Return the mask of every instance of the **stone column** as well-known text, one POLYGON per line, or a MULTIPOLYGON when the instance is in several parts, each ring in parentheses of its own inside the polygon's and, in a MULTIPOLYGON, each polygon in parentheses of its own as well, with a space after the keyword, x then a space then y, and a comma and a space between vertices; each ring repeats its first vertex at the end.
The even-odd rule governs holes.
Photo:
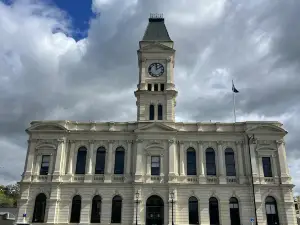
POLYGON ((126 165, 125 174, 129 177, 130 177, 131 171, 131 162, 132 152, 131 154, 132 150, 132 140, 128 140, 127 143, 126 161, 126 165))
POLYGON ((272 171, 273 173, 272 174, 275 179, 278 179, 278 173, 277 162, 277 158, 275 154, 273 154, 272 157, 271 161, 272 159, 272 171))
POLYGON ((40 153, 38 153, 36 157, 35 168, 35 175, 38 175, 36 176, 40 175, 40 171, 42 160, 42 154, 40 153))
POLYGON ((257 143, 257 139, 253 138, 250 141, 250 155, 251 159, 252 175, 254 180, 254 184, 258 179, 258 172, 257 159, 255 150, 257 143))
POLYGON ((62 162, 65 148, 65 139, 58 139, 57 141, 58 143, 56 155, 55 165, 54 169, 53 178, 55 181, 60 181, 60 176, 62 173, 62 168, 63 162, 62 162))
POLYGON ((93 155, 94 149, 94 145, 95 141, 94 140, 90 140, 89 143, 89 148, 87 152, 87 174, 85 174, 85 182, 92 182, 92 176, 93 164, 93 160, 94 156, 93 155))
POLYGON ((246 181, 246 179, 244 171, 244 167, 243 150, 242 146, 243 142, 241 141, 236 141, 237 156, 236 160, 238 165, 238 171, 239 183, 242 184, 246 181))
POLYGON ((199 169, 199 173, 200 171, 199 175, 203 177, 205 176, 204 165, 204 155, 205 157, 203 146, 203 142, 199 141, 198 142, 198 149, 199 155, 198 153, 199 169))
POLYGON ((160 176, 164 176, 164 154, 161 154, 160 157, 160 176))
POLYGON ((37 140, 28 140, 28 146, 26 158, 25 164, 24 168, 23 181, 31 181, 31 177, 33 170, 35 153, 36 143, 37 145, 37 140))
POLYGON ((146 169, 147 176, 151 176, 151 155, 148 154, 147 157, 147 163, 146 167, 147 165, 147 171, 146 169))
POLYGON ((277 142, 276 140, 278 151, 279 160, 280 170, 280 176, 284 178, 285 179, 289 177, 289 170, 288 165, 286 159, 286 155, 285 144, 283 140, 278 140, 277 142))
POLYGON ((258 168, 258 174, 260 181, 264 181, 264 173, 263 169, 262 156, 258 156, 257 159, 258 161, 257 162, 258 166, 257 164, 258 168))
POLYGON ((112 171, 112 167, 114 164, 112 157, 113 155, 113 145, 114 141, 113 140, 109 140, 109 147, 108 151, 107 158, 105 165, 106 169, 105 178, 104 182, 111 182, 112 171))
POLYGON ((73 175, 74 171, 73 172, 73 168, 75 153, 75 141, 73 140, 68 141, 71 143, 69 158, 69 161, 67 173, 69 176, 73 175))
POLYGON ((47 223, 53 223, 53 224, 57 222, 58 209, 59 203, 58 205, 58 201, 60 198, 60 190, 59 186, 53 186, 51 190, 50 197, 48 201, 49 203, 47 223))
POLYGON ((180 146, 180 176, 185 176, 185 161, 184 146, 184 142, 182 141, 179 142, 180 146))
POLYGON ((50 155, 50 160, 49 164, 48 175, 47 180, 50 181, 52 180, 53 168, 54 162, 54 158, 52 152, 50 155))
POLYGON ((174 176, 176 176, 177 175, 175 171, 175 165, 176 161, 175 163, 176 147, 175 140, 171 139, 167 142, 169 142, 169 181, 172 181, 174 176))
POLYGON ((223 145, 222 147, 223 142, 221 141, 219 141, 217 142, 218 146, 218 150, 219 172, 219 180, 220 184, 225 184, 226 182, 225 171, 224 156, 223 145))
POLYGON ((136 168, 135 175, 135 182, 141 182, 142 177, 143 173, 143 140, 139 139, 136 140, 137 145, 136 156, 136 163, 135 170, 136 168))
POLYGON ((86 200, 82 200, 80 220, 81 225, 82 224, 90 224, 91 207, 91 203, 92 201, 88 199, 84 199, 86 200))

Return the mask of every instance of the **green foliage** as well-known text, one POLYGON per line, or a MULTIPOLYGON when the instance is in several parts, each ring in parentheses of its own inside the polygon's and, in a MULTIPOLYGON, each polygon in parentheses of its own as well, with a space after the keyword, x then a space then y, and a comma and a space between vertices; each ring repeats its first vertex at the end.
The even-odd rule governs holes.
POLYGON ((5 185, 0 185, 0 207, 16 207, 17 205, 17 201, 19 197, 20 193, 20 188, 19 184, 10 184, 12 185, 3 186, 5 185))

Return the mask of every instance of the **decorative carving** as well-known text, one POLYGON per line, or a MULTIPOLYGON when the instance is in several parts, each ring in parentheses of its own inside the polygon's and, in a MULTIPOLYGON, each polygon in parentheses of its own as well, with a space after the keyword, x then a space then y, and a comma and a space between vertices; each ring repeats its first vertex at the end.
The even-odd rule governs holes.
POLYGON ((95 142, 95 140, 90 140, 88 141, 90 144, 94 144, 95 142))
POLYGON ((203 145, 205 143, 202 141, 197 141, 198 145, 203 145))
POLYGON ((143 139, 136 139, 137 144, 138 143, 142 143, 143 141, 143 139))
POLYGON ((251 137, 250 140, 250 144, 257 144, 258 140, 257 138, 251 137))
POLYGON ((221 145, 225 144, 224 143, 224 142, 220 140, 218 141, 217 142, 218 146, 221 145))
POLYGON ((234 188, 232 191, 232 197, 236 197, 236 192, 234 188))
POLYGON ((115 143, 115 140, 108 140, 108 143, 111 144, 115 143))
POLYGON ((175 139, 170 139, 167 141, 171 144, 175 142, 175 139))
POLYGON ((127 143, 132 144, 133 142, 133 140, 127 140, 127 143))
POLYGON ((172 57, 168 57, 167 60, 168 63, 173 62, 172 57))
POLYGON ((236 145, 240 145, 244 143, 244 141, 240 140, 236 141, 235 142, 236 145))
POLYGON ((282 140, 276 140, 276 144, 279 145, 284 144, 284 140, 280 139, 282 140))
POLYGON ((183 145, 184 143, 184 141, 180 140, 179 141, 178 139, 177 144, 183 145))
POLYGON ((211 196, 214 197, 215 197, 216 191, 217 190, 212 190, 211 192, 211 196))
POLYGON ((119 191, 117 190, 116 189, 114 193, 116 194, 114 195, 119 195, 119 191))
POLYGON ((71 144, 73 144, 77 141, 75 140, 69 140, 70 145, 71 144))
POLYGON ((191 190, 191 195, 195 195, 195 191, 193 190, 191 190))
POLYGON ((271 194, 272 190, 271 188, 269 189, 268 190, 268 194, 271 194))
POLYGON ((65 141, 65 139, 59 138, 61 139, 57 139, 57 141, 60 145, 60 143, 64 143, 65 141))

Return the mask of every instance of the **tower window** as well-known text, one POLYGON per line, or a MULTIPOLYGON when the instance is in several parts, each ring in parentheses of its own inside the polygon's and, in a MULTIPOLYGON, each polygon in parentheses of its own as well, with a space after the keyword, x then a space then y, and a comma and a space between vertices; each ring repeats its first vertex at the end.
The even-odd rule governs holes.
POLYGON ((161 104, 159 104, 158 107, 158 113, 157 117, 159 117, 156 119, 161 120, 163 119, 163 109, 161 104))
POLYGON ((154 105, 151 104, 149 108, 149 120, 154 120, 154 105))
POLYGON ((148 84, 148 91, 151 91, 152 87, 152 85, 150 84, 148 84))
POLYGON ((154 91, 158 91, 158 84, 154 84, 154 91))
POLYGON ((161 91, 164 91, 164 84, 162 84, 160 85, 161 91))

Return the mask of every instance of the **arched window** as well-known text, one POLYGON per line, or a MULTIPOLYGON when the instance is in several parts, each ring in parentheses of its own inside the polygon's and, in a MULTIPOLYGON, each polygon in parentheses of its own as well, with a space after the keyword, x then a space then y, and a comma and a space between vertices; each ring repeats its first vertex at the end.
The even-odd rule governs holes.
POLYGON ((198 199, 195 197, 193 196, 189 198, 189 224, 199 224, 199 220, 198 207, 198 199))
POLYGON ((209 200, 209 213, 210 221, 210 225, 219 225, 219 214, 218 201, 215 197, 211 197, 209 200))
POLYGON ((122 213, 122 199, 118 194, 116 197, 115 195, 113 199, 112 200, 112 206, 111 219, 111 223, 121 223, 122 213))
POLYGON ((97 149, 96 158, 96 163, 95 170, 95 174, 104 174, 105 167, 105 163, 106 151, 104 147, 100 147, 97 149))
POLYGON ((123 147, 119 147, 116 149, 115 156, 115 161, 114 174, 124 174, 124 165, 125 155, 125 151, 123 147))
POLYGON ((154 114, 155 108, 154 110, 154 105, 151 104, 149 108, 149 120, 154 120, 154 114))
POLYGON ((230 205, 230 213, 231 225, 240 225, 240 220, 239 207, 238 200, 236 198, 232 197, 231 199, 230 197, 229 207, 230 205))
POLYGON ((76 169, 75 174, 85 174, 86 160, 87 149, 84 147, 80 147, 78 150, 77 156, 76 169))
POLYGON ((41 194, 38 194, 35 200, 34 210, 32 222, 35 223, 44 223, 45 221, 45 215, 46 203, 46 199, 47 199, 45 194, 43 193, 39 193, 41 194))
POLYGON ((210 148, 206 149, 206 173, 207 175, 216 176, 216 170, 215 157, 215 153, 214 149, 210 148))
POLYGON ((91 223, 100 223, 101 221, 101 197, 99 195, 95 195, 92 201, 91 221, 91 223))
POLYGON ((235 162, 234 151, 230 148, 229 148, 225 150, 225 156, 226 172, 226 176, 236 176, 235 162))
POLYGON ((163 120, 163 108, 161 104, 159 104, 158 107, 158 120, 163 120))
POLYGON ((71 212, 70 223, 80 223, 81 206, 81 197, 78 195, 77 195, 73 197, 72 204, 71 212))
POLYGON ((267 225, 278 225, 279 223, 278 213, 277 209, 277 205, 276 201, 273 197, 269 196, 268 196, 265 201, 266 214, 267 218, 267 225))
POLYGON ((188 148, 187 151, 187 175, 194 175, 198 174, 196 172, 196 153, 194 149, 192 148, 188 148))

